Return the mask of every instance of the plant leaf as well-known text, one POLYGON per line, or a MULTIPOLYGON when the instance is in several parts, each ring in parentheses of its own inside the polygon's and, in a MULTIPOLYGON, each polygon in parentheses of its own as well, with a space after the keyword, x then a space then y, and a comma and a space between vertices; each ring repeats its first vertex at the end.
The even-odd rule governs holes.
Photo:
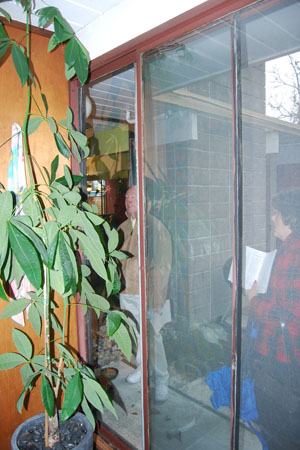
POLYGON ((76 130, 71 130, 69 131, 72 136, 78 145, 83 148, 84 147, 86 146, 88 141, 86 135, 76 130))
POLYGON ((48 379, 44 374, 42 377, 41 389, 41 393, 43 404, 47 412, 50 417, 53 417, 55 408, 54 409, 55 405, 54 394, 52 388, 48 379))
POLYGON ((2 266, 2 270, 1 277, 3 281, 5 281, 9 280, 10 275, 12 266, 12 252, 10 248, 8 248, 8 252, 7 253, 6 258, 3 265, 2 266))
POLYGON ((12 300, 4 309, 1 314, 0 319, 8 318, 25 310, 27 306, 31 303, 31 299, 20 298, 16 300, 12 300))
POLYGON ((48 52, 50 52, 54 50, 60 42, 59 41, 56 35, 57 34, 53 34, 50 39, 48 43, 48 52))
POLYGON ((58 343, 55 345, 59 348, 61 355, 65 358, 63 359, 67 358, 75 367, 76 363, 76 362, 71 352, 63 345, 59 343, 58 343))
POLYGON ((89 237, 88 237, 83 233, 77 230, 74 231, 78 238, 83 251, 85 255, 89 260, 93 268, 99 276, 105 280, 109 279, 107 273, 105 266, 98 250, 99 245, 97 246, 95 242, 91 241, 89 237))
POLYGON ((8 22, 11 22, 11 16, 6 12, 8 11, 6 11, 2 8, 0 8, 0 12, 1 12, 8 22))
POLYGON ((68 81, 75 76, 76 73, 74 67, 69 68, 66 64, 65 66, 65 76, 68 81))
POLYGON ((56 174, 58 168, 59 162, 59 157, 57 154, 56 156, 53 160, 51 164, 51 171, 50 184, 55 180, 56 174))
MULTIPOLYGON (((82 175, 72 175, 72 181, 74 186, 78 185, 81 181, 83 177, 82 175)), ((56 182, 61 184, 65 186, 67 186, 67 182, 65 178, 66 177, 61 177, 57 179, 56 182)))
POLYGON ((9 369, 14 368, 26 362, 26 359, 21 355, 17 353, 9 352, 10 353, 1 354, 0 357, 0 370, 5 370, 9 369))
POLYGON ((10 191, 6 191, 1 194, 0 195, 0 223, 4 221, 6 221, 11 217, 13 209, 13 197, 11 192, 10 191))
POLYGON ((24 364, 20 369, 20 370, 22 377, 23 385, 25 385, 29 377, 31 378, 34 373, 33 369, 32 369, 30 364, 24 364))
POLYGON ((32 363, 38 367, 36 368, 40 367, 44 368, 44 355, 42 354, 38 354, 40 355, 35 355, 32 359, 32 363))
POLYGON ((45 94, 41 93, 41 97, 45 108, 45 114, 47 117, 48 111, 48 105, 47 100, 45 94))
POLYGON ((110 304, 105 298, 98 294, 94 293, 86 293, 87 298, 90 304, 95 310, 98 316, 101 311, 108 311, 110 307, 110 304))
POLYGON ((107 322, 108 336, 111 337, 118 329, 120 327, 121 321, 122 320, 120 315, 113 311, 109 311, 107 314, 107 322))
POLYGON ((38 254, 35 248, 29 239, 12 224, 8 222, 8 230, 9 240, 14 254, 29 280, 36 289, 40 289, 42 282, 42 277, 41 262, 38 254))
POLYGON ((74 67, 76 73, 81 84, 83 86, 86 81, 88 76, 89 66, 89 61, 86 55, 82 49, 80 47, 80 51, 78 56, 73 67, 74 67))
POLYGON ((41 257, 44 263, 48 265, 48 255, 44 244, 41 238, 29 227, 16 218, 14 216, 9 223, 13 224, 22 233, 28 237, 34 246, 36 250, 41 257))
POLYGON ((74 296, 76 293, 76 276, 74 272, 74 266, 71 260, 70 256, 64 236, 63 232, 59 232, 58 243, 58 248, 60 259, 63 278, 65 287, 64 292, 66 293, 71 289, 74 296))
POLYGON ((103 408, 102 404, 116 417, 116 413, 109 397, 105 390, 102 387, 97 380, 84 376, 83 380, 84 388, 84 394, 88 400, 91 404, 102 412, 103 408), (101 402, 98 401, 101 400, 101 402))
POLYGON ((115 228, 112 228, 108 236, 108 249, 109 253, 113 252, 117 247, 119 243, 119 234, 115 228))
POLYGON ((12 48, 12 56, 15 68, 20 80, 23 87, 28 78, 29 70, 27 59, 22 51, 17 45, 16 43, 13 43, 12 48))
POLYGON ((73 37, 73 31, 70 26, 64 18, 60 15, 56 15, 54 18, 54 25, 55 33, 56 37, 60 44, 61 43, 66 41, 73 37))
POLYGON ((66 117, 68 125, 68 128, 72 128, 73 117, 73 113, 71 108, 69 107, 67 107, 67 115, 66 117))
POLYGON ((88 402, 94 406, 95 408, 101 412, 105 411, 104 410, 102 402, 98 395, 96 395, 93 383, 92 382, 96 381, 89 378, 84 378, 83 380, 84 392, 83 390, 84 395, 88 402))
POLYGON ((26 334, 22 331, 16 328, 14 328, 12 332, 13 338, 14 343, 17 349, 23 357, 29 360, 31 359, 33 352, 33 346, 30 340, 26 334))
POLYGON ((62 422, 68 419, 76 410, 80 403, 82 399, 82 395, 83 389, 82 380, 79 372, 77 372, 69 381, 66 388, 61 415, 61 420, 62 422))
POLYGON ((88 403, 85 397, 84 397, 81 403, 81 405, 83 412, 89 420, 91 423, 94 430, 96 425, 95 421, 91 408, 90 408, 88 403))
POLYGON ((118 250, 114 250, 114 251, 110 253, 111 256, 118 259, 124 259, 128 258, 128 255, 127 254, 123 252, 118 250))
POLYGON ((96 247, 96 251, 98 252, 98 257, 102 259, 103 260, 105 260, 105 249, 102 241, 98 234, 97 230, 94 225, 88 218, 87 214, 83 211, 79 211, 78 215, 79 221, 78 226, 81 226, 85 234, 93 243, 96 247))
POLYGON ((31 226, 36 226, 38 225, 40 216, 39 215, 39 203, 35 196, 34 195, 32 189, 27 189, 27 188, 23 191, 22 198, 22 204, 23 212, 30 218, 32 222, 31 226))
POLYGON ((27 390, 23 389, 18 399, 17 404, 17 408, 20 414, 21 414, 23 406, 23 405, 25 398, 26 391, 27 390))
POLYGON ((7 39, 9 39, 6 32, 4 27, 1 21, 0 24, 0 42, 2 42, 7 39))
POLYGON ((38 129, 39 125, 43 122, 43 118, 39 117, 33 117, 28 120, 28 125, 27 132, 29 136, 31 134, 38 129))
POLYGON ((40 374, 39 372, 35 372, 33 375, 28 377, 25 384, 23 389, 18 400, 17 405, 18 411, 21 413, 22 408, 25 397, 26 391, 28 390, 29 392, 32 388, 33 383, 34 381, 40 374))
POLYGON ((55 134, 57 131, 57 125, 55 121, 52 117, 48 117, 47 120, 47 122, 49 126, 52 133, 55 134))
POLYGON ((81 153, 80 152, 78 146, 75 141, 71 134, 69 132, 68 137, 71 143, 71 146, 72 152, 74 156, 78 161, 80 163, 82 159, 81 153))
POLYGON ((72 189, 72 179, 69 167, 65 165, 63 165, 64 175, 67 182, 69 188, 72 189))
MULTIPOLYGON (((6 301, 10 301, 9 300, 4 289, 2 284, 0 280, 0 298, 6 301)), ((1 316, 0 319, 2 318, 1 316)))
POLYGON ((60 13, 58 9, 54 7, 46 7, 38 10, 37 13, 39 16, 38 26, 41 27, 43 27, 49 24, 54 17, 60 15, 60 13))
POLYGON ((124 354, 126 358, 130 361, 131 356, 132 352, 132 342, 129 333, 127 329, 123 323, 121 323, 119 327, 112 336, 112 337, 116 342, 119 347, 124 354))
POLYGON ((0 267, 1 269, 3 265, 6 260, 7 255, 8 251, 8 239, 7 224, 5 223, 1 223, 0 221, 0 240, 1 244, 0 255, 0 267))
MULTIPOLYGON (((71 191, 64 195, 64 197, 67 201, 73 205, 77 206, 80 203, 81 199, 81 195, 77 192, 71 191)), ((74 218, 77 214, 77 210, 75 207, 74 212, 74 218)), ((70 219, 69 222, 70 224, 70 219)))
POLYGON ((70 152, 69 148, 62 136, 59 132, 55 132, 57 133, 54 133, 54 137, 56 144, 57 147, 59 151, 65 158, 69 158, 70 152))
POLYGON ((74 66, 76 60, 79 56, 80 48, 77 39, 73 35, 70 40, 68 42, 65 47, 65 62, 68 67, 71 68, 74 66))
POLYGON ((8 42, 1 44, 0 47, 0 58, 4 55, 9 47, 10 43, 8 42))
POLYGON ((48 252, 47 250, 48 256, 48 266, 49 268, 53 268, 54 262, 56 256, 56 252, 58 243, 58 231, 57 231, 54 236, 48 248, 48 252))
POLYGON ((28 318, 33 328, 39 337, 41 334, 41 319, 39 311, 35 304, 32 304, 29 309, 28 314, 28 318))
POLYGON ((59 334, 62 335, 62 329, 60 324, 55 314, 51 313, 50 314, 50 325, 53 329, 55 331, 59 334))

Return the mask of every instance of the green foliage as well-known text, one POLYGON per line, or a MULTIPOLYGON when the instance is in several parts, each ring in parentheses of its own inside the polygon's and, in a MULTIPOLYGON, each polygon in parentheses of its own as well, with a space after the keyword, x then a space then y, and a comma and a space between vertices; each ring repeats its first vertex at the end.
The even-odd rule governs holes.
POLYGON ((42 400, 45 408, 47 412, 50 417, 53 417, 55 410, 55 403, 54 394, 50 383, 47 377, 46 376, 42 376, 41 390, 42 400))
MULTIPOLYGON (((134 334, 127 318, 123 313, 110 311, 110 305, 107 299, 111 293, 117 293, 121 286, 118 272, 119 260, 127 256, 119 250, 119 234, 97 212, 97 208, 82 201, 81 191, 78 185, 83 178, 82 174, 73 175, 67 165, 62 164, 64 175, 58 178, 57 173, 61 157, 69 159, 72 154, 79 162, 89 154, 87 137, 74 128, 72 110, 67 107, 66 118, 59 121, 49 115, 49 106, 45 95, 41 92, 39 102, 35 98, 36 83, 30 47, 24 48, 19 41, 9 38, 2 23, 0 21, 0 59, 11 57, 21 85, 27 88, 27 106, 22 129, 26 168, 31 184, 17 197, 0 185, 0 298, 6 302, 0 318, 10 320, 15 315, 23 312, 26 317, 25 330, 35 331, 38 336, 44 333, 44 347, 36 349, 27 333, 15 328, 12 333, 12 339, 17 351, 0 355, 0 370, 7 370, 19 366, 24 386, 17 403, 17 408, 21 412, 25 398, 35 388, 37 380, 41 377, 41 396, 47 414, 52 417, 58 409, 57 400, 63 394, 61 420, 67 420, 80 406, 94 426, 93 408, 102 412, 104 407, 115 415, 115 410, 107 394, 97 380, 92 370, 80 363, 72 348, 68 347, 68 311, 79 294, 84 314, 90 307, 99 315, 103 311, 107 319, 109 337, 117 342, 126 357, 130 360, 132 347, 129 331, 134 334), (53 135, 53 143, 57 152, 49 168, 40 168, 31 156, 28 137, 39 130, 44 121, 53 135), (27 278, 31 285, 24 298, 11 299, 9 286, 13 281, 17 287, 27 278), (100 294, 95 292, 89 281, 91 271, 90 266, 103 281, 104 291, 100 294), (58 321, 56 313, 57 294, 62 297, 64 311, 62 323, 58 321), (42 183, 36 183, 36 171, 44 178, 42 183), (32 103, 36 106, 33 113, 31 107, 32 103), (21 209, 23 214, 16 215, 21 209), (80 259, 86 263, 79 263, 80 259)), ((47 27, 50 23, 54 23, 54 33, 49 41, 48 51, 52 51, 59 45, 65 45, 65 71, 68 79, 76 75, 83 85, 88 77, 89 61, 87 53, 57 8, 46 7, 37 11, 40 27, 47 27)), ((23 7, 26 18, 26 43, 30 44, 30 17, 33 13, 31 0, 14 0, 23 7)), ((0 12, 10 21, 8 14, 0 7, 0 12)))

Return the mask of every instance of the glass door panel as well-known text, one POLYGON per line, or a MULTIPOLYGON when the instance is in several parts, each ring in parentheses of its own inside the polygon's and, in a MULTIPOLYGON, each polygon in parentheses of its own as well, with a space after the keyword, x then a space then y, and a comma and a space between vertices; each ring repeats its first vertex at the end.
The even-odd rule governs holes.
MULTIPOLYGON (((230 411, 228 407, 214 408, 210 399, 212 395, 209 379, 215 371, 231 367, 232 291, 228 278, 232 254, 232 131, 230 26, 222 21, 209 29, 199 31, 155 50, 144 56, 145 156, 146 227, 147 257, 147 294, 149 311, 148 338, 149 349, 150 425, 151 448, 160 449, 228 449, 230 440, 230 411)), ((261 448, 249 445, 252 436, 245 430, 245 449, 261 448)))
POLYGON ((298 449, 300 436, 297 420, 300 408, 298 398, 300 390, 297 381, 299 377, 299 344, 300 260, 299 254, 300 172, 300 118, 299 114, 300 32, 297 19, 300 13, 300 3, 292 1, 275 3, 265 2, 250 10, 251 14, 241 21, 243 58, 241 79, 242 95, 243 176, 244 180, 243 205, 243 255, 246 259, 243 284, 249 290, 244 293, 243 306, 242 377, 249 376, 255 380, 254 388, 258 415, 257 425, 269 449, 298 449), (259 276, 257 271, 261 258, 268 256, 259 276), (277 250, 275 261, 271 258, 277 250), (267 279, 272 269, 269 285, 267 279), (270 4, 268 10, 261 7, 270 4))
MULTIPOLYGON (((146 53, 143 60, 146 223, 148 326, 148 362, 151 448, 169 448, 228 449, 230 440, 231 348, 232 330, 232 278, 231 267, 235 243, 242 245, 242 255, 236 262, 243 275, 241 291, 242 316, 238 318, 241 332, 241 385, 236 388, 241 418, 238 429, 238 449, 261 449, 263 439, 268 442, 269 449, 298 449, 299 385, 299 285, 300 159, 299 98, 300 59, 299 1, 262 1, 236 14, 238 33, 230 34, 234 16, 146 53), (246 247, 251 247, 257 269, 258 251, 269 253, 276 250, 275 262, 269 264, 271 275, 268 292, 256 296, 246 278, 248 271, 246 247), (248 375, 255 385, 256 408, 249 424, 244 407, 244 381, 248 375), (239 165, 243 176, 237 188, 241 202, 232 205, 234 164, 239 165), (238 135, 232 136, 232 110, 231 99, 233 94, 239 96, 235 112, 241 120, 238 135), (233 237, 232 214, 242 219, 242 226, 233 237), (241 144, 236 161, 232 159, 233 137, 241 144), (238 67, 238 86, 232 85, 232 67, 238 67)), ((261 280, 255 274, 256 289, 260 289, 261 280)))
MULTIPOLYGON (((86 121, 85 126, 91 151, 86 164, 86 190, 88 203, 97 206, 99 214, 108 220, 112 227, 118 228, 127 218, 125 214, 125 197, 128 187, 136 183, 135 126, 135 67, 129 67, 107 77, 93 81, 86 88, 86 121)), ((141 383, 131 384, 126 381, 128 375, 134 368, 135 360, 128 362, 113 340, 109 340, 104 322, 104 314, 97 315, 94 311, 88 313, 87 326, 86 325, 89 361, 102 384, 113 402, 118 417, 117 419, 106 409, 98 420, 125 442, 131 448, 142 449, 142 419, 141 383)), ((101 280, 91 273, 90 281, 96 293, 101 295, 103 288, 101 280)), ((112 309, 121 309, 119 295, 112 295, 109 299, 112 309)))

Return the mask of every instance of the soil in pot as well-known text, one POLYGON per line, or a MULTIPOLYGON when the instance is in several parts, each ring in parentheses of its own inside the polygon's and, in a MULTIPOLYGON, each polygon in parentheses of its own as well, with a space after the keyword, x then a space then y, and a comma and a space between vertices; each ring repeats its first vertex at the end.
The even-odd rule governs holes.
MULTIPOLYGON (((77 449, 88 450, 92 449, 92 433, 91 435, 91 439, 88 440, 87 433, 91 431, 87 429, 86 423, 84 423, 75 416, 64 423, 60 423, 60 442, 55 444, 52 450, 65 450, 77 449)), ((44 415, 41 414, 40 420, 36 420, 28 425, 22 424, 19 433, 17 433, 16 442, 16 447, 12 447, 12 449, 25 450, 51 450, 49 447, 45 447, 45 434, 44 415)))

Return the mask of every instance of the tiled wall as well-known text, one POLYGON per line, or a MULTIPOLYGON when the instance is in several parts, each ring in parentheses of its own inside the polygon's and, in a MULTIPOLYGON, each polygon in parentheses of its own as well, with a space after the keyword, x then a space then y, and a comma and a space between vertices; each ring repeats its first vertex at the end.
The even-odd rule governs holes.
MULTIPOLYGON (((170 297, 175 299, 173 303, 173 319, 185 322, 191 327, 221 318, 225 312, 230 316, 232 295, 231 290, 224 278, 223 271, 224 264, 232 254, 232 126, 230 118, 197 112, 198 127, 198 139, 161 146, 159 153, 166 167, 166 175, 169 184, 168 188, 174 197, 173 206, 164 213, 173 239, 173 266, 170 285, 170 297)), ((266 241, 266 223, 265 192, 266 180, 265 133, 259 126, 255 126, 245 120, 243 124, 244 180, 243 206, 244 210, 244 244, 264 249, 266 241)), ((264 91, 264 72, 260 66, 242 73, 245 80, 244 97, 247 108, 263 113, 264 97, 258 93, 264 91), (256 77, 257 83, 253 83, 252 77, 256 77)), ((207 84, 207 91, 219 101, 229 104, 231 93, 229 75, 222 75, 207 84)), ((196 93, 204 93, 204 86, 199 84, 189 89, 196 93)))

